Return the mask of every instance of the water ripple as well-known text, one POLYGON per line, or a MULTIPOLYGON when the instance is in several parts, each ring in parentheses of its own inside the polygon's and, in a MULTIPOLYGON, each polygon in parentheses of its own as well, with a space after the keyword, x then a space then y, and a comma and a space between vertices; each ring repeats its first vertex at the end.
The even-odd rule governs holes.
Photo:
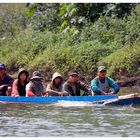
POLYGON ((23 137, 28 136, 28 137, 32 136, 36 137, 40 136, 56 136, 54 137, 61 136, 66 136, 70 137, 74 136, 87 137, 85 136, 100 137, 133 137, 140 136, 139 132, 140 128, 140 108, 138 107, 126 106, 122 107, 108 106, 99 107, 94 105, 90 103, 70 103, 66 105, 64 102, 55 104, 25 105, 0 105, 0 137, 10 136, 23 137))

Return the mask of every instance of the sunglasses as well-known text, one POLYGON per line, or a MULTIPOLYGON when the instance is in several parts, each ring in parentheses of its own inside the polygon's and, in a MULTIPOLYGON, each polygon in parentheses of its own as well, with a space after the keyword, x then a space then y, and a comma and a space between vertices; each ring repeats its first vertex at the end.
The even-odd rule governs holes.
POLYGON ((73 77, 78 77, 78 75, 70 75, 73 77))

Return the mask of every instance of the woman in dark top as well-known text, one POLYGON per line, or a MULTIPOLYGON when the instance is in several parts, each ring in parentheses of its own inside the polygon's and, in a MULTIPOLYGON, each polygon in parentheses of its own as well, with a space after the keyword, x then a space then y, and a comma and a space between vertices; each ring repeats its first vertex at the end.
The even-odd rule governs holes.
POLYGON ((26 86, 28 82, 28 79, 29 75, 28 71, 24 70, 26 69, 21 68, 19 71, 18 75, 18 79, 17 79, 13 82, 12 91, 12 96, 26 96, 26 86))

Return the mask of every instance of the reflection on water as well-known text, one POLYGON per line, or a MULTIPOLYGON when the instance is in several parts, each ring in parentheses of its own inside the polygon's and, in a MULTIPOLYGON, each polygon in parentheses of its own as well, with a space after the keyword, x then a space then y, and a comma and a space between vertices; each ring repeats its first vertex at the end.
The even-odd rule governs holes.
POLYGON ((9 136, 19 137, 32 136, 36 137, 37 136, 41 137, 46 136, 62 136, 60 137, 67 136, 71 136, 69 137, 76 136, 88 137, 86 136, 94 137, 98 137, 96 136, 103 137, 114 137, 118 136, 123 137, 131 137, 135 136, 140 137, 139 129, 140 131, 140 107, 135 107, 129 106, 121 107, 101 106, 103 107, 96 106, 90 103, 67 103, 61 102, 56 104, 45 104, 40 105, 34 104, 28 105, 0 104, 0 137, 9 136))

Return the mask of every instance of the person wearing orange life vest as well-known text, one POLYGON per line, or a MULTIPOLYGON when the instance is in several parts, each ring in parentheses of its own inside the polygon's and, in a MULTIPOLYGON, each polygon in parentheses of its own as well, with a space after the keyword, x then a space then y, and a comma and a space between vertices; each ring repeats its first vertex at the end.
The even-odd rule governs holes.
POLYGON ((107 70, 105 66, 101 66, 98 68, 97 77, 94 78, 91 82, 91 88, 95 96, 96 95, 111 95, 116 94, 118 93, 120 89, 119 87, 112 78, 106 76, 107 72, 107 70))
POLYGON ((30 81, 26 86, 26 96, 48 96, 46 92, 45 86, 43 82, 43 78, 40 72, 38 71, 34 71, 30 80, 30 81))

